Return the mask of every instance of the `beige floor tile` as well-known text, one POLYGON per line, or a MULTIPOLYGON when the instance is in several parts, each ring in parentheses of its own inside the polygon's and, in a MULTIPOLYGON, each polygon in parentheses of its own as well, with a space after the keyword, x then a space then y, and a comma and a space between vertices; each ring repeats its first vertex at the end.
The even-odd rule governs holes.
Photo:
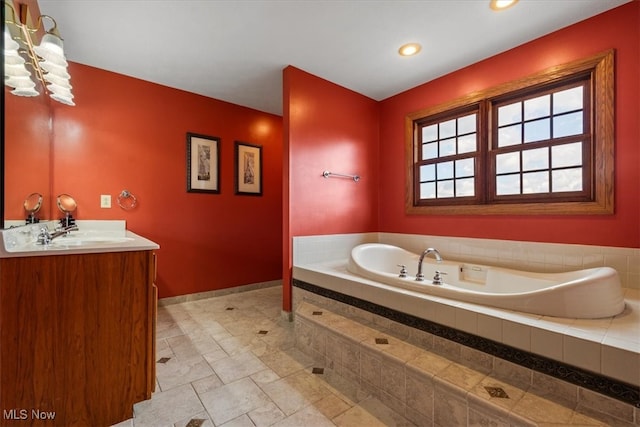
POLYGON ((336 395, 332 393, 324 397, 313 404, 313 406, 329 419, 332 419, 345 412, 353 406, 351 405, 336 395))
POLYGON ((359 427, 363 426, 372 427, 386 427, 385 423, 377 418, 366 410, 360 406, 355 406, 332 420, 336 426, 343 427, 359 427))
POLYGON ((316 367, 312 358, 295 348, 294 329, 293 323, 285 321, 281 315, 281 289, 274 287, 160 307, 158 311, 157 358, 168 357, 167 363, 157 363, 157 391, 150 400, 135 405, 135 418, 122 422, 116 427, 185 427, 192 419, 203 420, 202 427, 330 427, 335 425, 365 427, 380 425, 407 426, 407 421, 377 400, 371 400, 367 391, 326 370, 326 375, 312 373, 311 368, 316 367), (340 420, 340 425, 331 420, 340 420))
POLYGON ((266 369, 251 375, 251 379, 259 386, 260 386, 279 380, 281 377, 272 370, 270 369, 266 369))
POLYGON ((192 386, 198 395, 202 394, 222 386, 223 382, 215 375, 212 375, 192 382, 192 386))
POLYGON ((189 383, 166 391, 155 393, 151 400, 140 402, 134 406, 134 427, 150 427, 171 426, 175 423, 186 418, 202 412, 204 408, 199 398, 189 383))
POLYGON ((254 423, 251 420, 246 414, 244 414, 228 422, 221 425, 220 427, 255 427, 254 423))
POLYGON ((332 422, 316 409, 312 406, 306 406, 289 417, 280 422, 274 424, 274 427, 303 427, 301 426, 310 427, 333 427, 336 425, 332 422))
POLYGON ((255 409, 247 414, 251 420, 256 427, 265 427, 270 426, 286 418, 286 415, 282 412, 278 406, 273 403, 269 403, 269 404, 259 408, 255 409))
POLYGON ((414 424, 396 412, 384 405, 375 397, 371 397, 359 403, 359 406, 363 408, 378 419, 382 421, 385 425, 392 427, 414 427, 414 424))
POLYGON ((195 337, 191 335, 179 335, 181 336, 170 337, 165 340, 173 352, 175 356, 182 359, 186 359, 206 353, 221 349, 221 347, 216 343, 214 339, 209 336, 201 336, 195 337))
POLYGON ((217 339, 218 344, 220 345, 225 352, 231 355, 252 351, 256 351, 261 352, 267 345, 258 338, 254 333, 241 335, 231 336, 221 339, 217 339))
POLYGON ((207 377, 213 374, 213 371, 205 359, 201 356, 197 356, 189 359, 183 360, 176 358, 171 358, 165 363, 156 363, 156 377, 162 391, 163 391, 207 377))
POLYGON ((192 422, 192 424, 197 423, 201 427, 215 427, 213 423, 206 411, 188 417, 174 424, 174 427, 190 427, 189 423, 192 422))
POLYGON ((215 424, 220 425, 232 420, 240 416, 256 409, 267 405, 271 402, 268 396, 249 378, 243 378, 233 383, 222 386, 210 391, 200 394, 200 398, 215 424))
POLYGON ((311 366, 313 362, 312 358, 295 349, 291 349, 286 351, 277 351, 263 355, 260 358, 264 363, 281 377, 285 377, 297 371, 311 366))
POLYGON ((282 379, 266 384, 261 387, 271 401, 272 401, 288 416, 293 414, 308 405, 309 403, 305 398, 302 392, 298 390, 296 390, 294 386, 286 381, 283 377, 282 379))
POLYGON ((228 384, 240 379, 254 374, 267 368, 263 362, 250 352, 243 353, 237 354, 216 361, 210 364, 223 383, 228 384))

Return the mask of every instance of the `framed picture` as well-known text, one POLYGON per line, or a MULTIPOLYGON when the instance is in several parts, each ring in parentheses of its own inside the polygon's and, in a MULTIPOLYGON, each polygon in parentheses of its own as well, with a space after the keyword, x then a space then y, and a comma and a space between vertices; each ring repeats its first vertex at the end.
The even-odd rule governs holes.
POLYGON ((262 146, 236 141, 235 144, 235 193, 239 195, 249 195, 262 196, 262 146))
POLYGON ((220 138, 202 135, 188 132, 186 141, 187 147, 187 192, 204 193, 220 193, 220 138))

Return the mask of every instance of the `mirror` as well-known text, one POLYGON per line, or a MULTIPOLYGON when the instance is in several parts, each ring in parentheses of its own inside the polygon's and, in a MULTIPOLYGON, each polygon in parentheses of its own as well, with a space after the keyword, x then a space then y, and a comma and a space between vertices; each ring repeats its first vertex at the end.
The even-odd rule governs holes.
POLYGON ((32 193, 24 200, 24 209, 27 213, 26 224, 38 223, 40 219, 35 216, 41 208, 43 200, 43 196, 39 193, 32 193))
POLYGON ((57 196, 56 202, 59 210, 65 214, 65 217, 60 219, 60 224, 64 227, 69 227, 75 224, 75 221, 72 214, 77 208, 77 204, 74 198, 68 194, 64 193, 57 196))
POLYGON ((4 221, 10 220, 24 222, 24 195, 36 192, 42 195, 45 202, 41 207, 39 216, 41 220, 52 218, 53 207, 51 202, 52 170, 50 159, 51 149, 50 139, 51 129, 51 113, 47 97, 41 95, 37 97, 28 98, 12 95, 6 86, 3 93, 5 106, 3 110, 4 118, 4 170, 3 195, 4 209, 1 228, 5 227, 4 221))
MULTIPOLYGON (((53 218, 54 209, 52 192, 53 180, 51 160, 52 146, 52 112, 49 97, 43 94, 39 83, 35 88, 42 93, 36 97, 22 97, 11 94, 11 88, 5 86, 2 96, 2 112, 4 120, 4 133, 0 149, 4 149, 3 158, 4 179, 0 187, 1 193, 0 228, 5 228, 7 219, 24 223, 24 199, 26 194, 37 192, 43 195, 44 202, 39 212, 40 220, 53 218)), ((40 15, 37 0, 21 0, 19 4, 28 4, 31 13, 26 19, 40 15)), ((5 5, 5 17, 9 9, 5 5)), ((18 2, 12 1, 14 8, 18 2)))
POLYGON ((68 215, 72 214, 77 208, 77 204, 75 200, 71 195, 63 193, 63 194, 58 195, 57 200, 57 205, 60 211, 68 215))

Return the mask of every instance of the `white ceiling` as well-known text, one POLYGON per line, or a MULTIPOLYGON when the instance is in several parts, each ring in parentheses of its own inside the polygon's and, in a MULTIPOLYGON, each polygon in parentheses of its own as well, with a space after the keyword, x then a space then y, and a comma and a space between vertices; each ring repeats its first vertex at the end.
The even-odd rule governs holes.
POLYGON ((41 12, 55 18, 65 43, 67 60, 111 71, 275 114, 282 114, 282 69, 291 65, 377 100, 381 100, 531 40, 625 3, 630 0, 520 0, 513 8, 495 13, 489 7, 489 0, 424 0, 420 1, 364 0, 255 0, 251 1, 187 0, 39 0, 41 12), (424 47, 418 56, 407 58, 398 56, 397 49, 406 42, 418 42, 424 47))

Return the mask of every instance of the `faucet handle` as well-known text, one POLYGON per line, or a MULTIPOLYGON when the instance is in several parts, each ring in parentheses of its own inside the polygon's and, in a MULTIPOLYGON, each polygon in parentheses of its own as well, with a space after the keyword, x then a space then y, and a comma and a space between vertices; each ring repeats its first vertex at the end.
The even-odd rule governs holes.
POLYGON ((433 279, 432 283, 435 285, 441 285, 442 283, 442 279, 441 275, 447 275, 447 273, 436 270, 433 279))
POLYGON ((407 277, 407 273, 406 266, 402 264, 397 264, 397 266, 401 268, 399 276, 401 278, 405 278, 407 277))
POLYGON ((47 227, 43 226, 42 228, 41 226, 39 233, 37 237, 37 241, 36 243, 40 245, 48 245, 51 241, 51 236, 47 227))

